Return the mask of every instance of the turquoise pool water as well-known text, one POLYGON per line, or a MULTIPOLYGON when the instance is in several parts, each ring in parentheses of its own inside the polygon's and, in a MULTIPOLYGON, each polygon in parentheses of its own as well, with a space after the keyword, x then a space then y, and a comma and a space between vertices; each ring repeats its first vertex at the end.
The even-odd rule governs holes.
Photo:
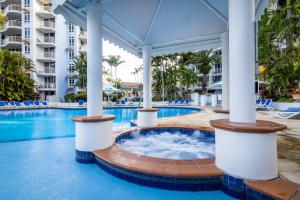
POLYGON ((164 190, 141 186, 136 184, 130 183, 113 176, 102 170, 96 164, 80 164, 75 161, 74 138, 58 138, 60 139, 42 140, 38 140, 19 142, 0 143, 0 199, 3 200, 228 200, 233 199, 221 191, 199 192, 189 192, 164 190))
MULTIPOLYGON (((75 116, 86 115, 86 109, 81 109, 77 110, 71 109, 37 109, 33 110, 4 111, 0 111, 0 142, 5 142, 26 140, 67 137, 72 137, 75 133, 75 127, 74 122, 69 120, 75 116)), ((112 114, 116 116, 115 120, 113 122, 113 129, 116 131, 130 126, 130 120, 135 119, 137 115, 135 108, 112 108, 103 110, 105 114, 112 114)), ((197 112, 197 109, 185 108, 160 108, 158 112, 158 117, 166 117, 187 114, 197 112)))

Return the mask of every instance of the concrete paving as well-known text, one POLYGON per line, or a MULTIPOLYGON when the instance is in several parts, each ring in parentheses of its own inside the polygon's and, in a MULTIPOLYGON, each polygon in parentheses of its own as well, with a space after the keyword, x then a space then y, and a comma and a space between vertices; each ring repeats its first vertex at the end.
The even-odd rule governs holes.
MULTIPOLYGON (((300 184, 300 119, 281 119, 276 117, 274 111, 257 111, 257 119, 262 120, 266 120, 275 122, 280 123, 285 125, 289 128, 276 134, 278 134, 277 140, 278 142, 278 158, 279 174, 281 177, 289 179, 289 180, 300 184)), ((202 112, 195 113, 182 116, 178 116, 165 118, 160 118, 157 125, 174 125, 178 126, 182 125, 186 125, 194 127, 206 127, 213 128, 209 125, 209 121, 214 118, 214 114, 211 108, 203 108, 202 112)))

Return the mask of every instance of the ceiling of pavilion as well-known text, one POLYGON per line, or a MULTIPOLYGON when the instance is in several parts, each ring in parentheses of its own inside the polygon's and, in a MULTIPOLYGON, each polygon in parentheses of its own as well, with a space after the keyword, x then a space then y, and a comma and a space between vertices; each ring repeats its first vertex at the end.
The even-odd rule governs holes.
MULTIPOLYGON (((104 38, 134 54, 140 54, 141 48, 144 44, 151 44, 153 48, 153 55, 187 51, 191 51, 209 48, 216 48, 220 46, 220 34, 227 30, 228 8, 228 0, 102 0, 104 12, 103 21, 104 38)), ((67 20, 86 28, 86 0, 54 0, 54 8, 56 13, 64 15, 67 20)), ((257 0, 257 10, 266 5, 267 0, 257 0)))

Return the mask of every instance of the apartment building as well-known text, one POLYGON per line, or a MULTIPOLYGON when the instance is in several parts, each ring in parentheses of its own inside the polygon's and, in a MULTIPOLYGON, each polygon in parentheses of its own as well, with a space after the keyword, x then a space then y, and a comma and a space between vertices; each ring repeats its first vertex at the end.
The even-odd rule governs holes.
MULTIPOLYGON (((219 82, 222 81, 222 64, 221 63, 212 65, 209 75, 208 73, 208 81, 207 86, 209 86, 219 82)), ((202 74, 198 74, 198 83, 192 88, 195 89, 201 89, 202 87, 202 82, 203 76, 202 74)), ((212 53, 222 56, 222 50, 220 49, 214 49, 212 53)), ((221 90, 221 86, 220 88, 216 88, 214 89, 221 90)))
POLYGON ((86 53, 86 33, 80 28, 65 20, 62 16, 54 14, 52 10, 52 0, 0 0, 0 6, 7 19, 5 26, 1 31, 1 49, 7 49, 11 51, 19 52, 31 60, 35 69, 35 73, 32 73, 32 77, 35 81, 37 91, 40 95, 42 100, 53 101, 62 101, 66 93, 71 92, 76 92, 75 84, 74 59, 79 53, 86 53))

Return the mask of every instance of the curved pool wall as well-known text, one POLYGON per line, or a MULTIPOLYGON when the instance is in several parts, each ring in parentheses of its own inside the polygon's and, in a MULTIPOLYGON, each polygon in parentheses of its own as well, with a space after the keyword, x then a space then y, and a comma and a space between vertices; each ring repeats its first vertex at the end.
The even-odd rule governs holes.
MULTIPOLYGON (((52 109, 40 108, 42 109, 10 110, 0 111, 0 142, 6 142, 21 141, 43 139, 48 139, 70 137, 74 137, 75 131, 75 124, 70 119, 76 116, 81 116, 86 115, 86 109, 62 109, 50 108, 52 109)), ((136 119, 137 114, 136 112, 136 108, 128 107, 117 107, 113 108, 104 108, 104 114, 114 114, 116 117, 113 123, 114 132, 125 128, 130 127, 130 120, 136 119)), ((201 111, 198 109, 193 108, 163 107, 159 108, 158 117, 166 117, 189 114, 201 111)))
POLYGON ((156 128, 154 129, 143 129, 125 133, 118 136, 115 141, 118 147, 132 153, 139 154, 145 156, 155 157, 160 158, 190 160, 197 159, 214 158, 215 135, 211 132, 190 129, 176 128, 156 128))
MULTIPOLYGON (((222 176, 209 175, 205 176, 180 176, 160 175, 153 173, 143 172, 139 169, 133 170, 123 168, 115 164, 110 163, 100 157, 95 153, 95 163, 102 169, 113 175, 125 180, 131 182, 141 185, 164 189, 174 190, 181 191, 207 191, 222 190, 222 176)), ((140 134, 145 136, 154 133, 159 134, 165 132, 169 132, 174 133, 179 132, 184 135, 192 135, 196 131, 200 131, 195 129, 187 128, 163 127, 158 127, 154 128, 146 128, 138 129, 140 134)), ((122 133, 115 139, 115 143, 116 147, 121 148, 116 145, 125 139, 127 140, 133 139, 135 131, 135 130, 126 131, 122 133)), ((199 159, 191 160, 178 160, 162 158, 159 158, 159 162, 163 162, 168 161, 182 163, 194 163, 200 160, 199 159)), ((214 142, 214 132, 202 131, 204 137, 206 137, 207 141, 214 142)), ((127 151, 129 154, 138 155, 142 159, 147 159, 148 156, 140 155, 127 151)), ((212 161, 204 162, 213 164, 213 156, 210 160, 212 161)), ((201 159, 207 161, 208 159, 201 159)), ((127 150, 123 149, 125 151, 127 150)))

